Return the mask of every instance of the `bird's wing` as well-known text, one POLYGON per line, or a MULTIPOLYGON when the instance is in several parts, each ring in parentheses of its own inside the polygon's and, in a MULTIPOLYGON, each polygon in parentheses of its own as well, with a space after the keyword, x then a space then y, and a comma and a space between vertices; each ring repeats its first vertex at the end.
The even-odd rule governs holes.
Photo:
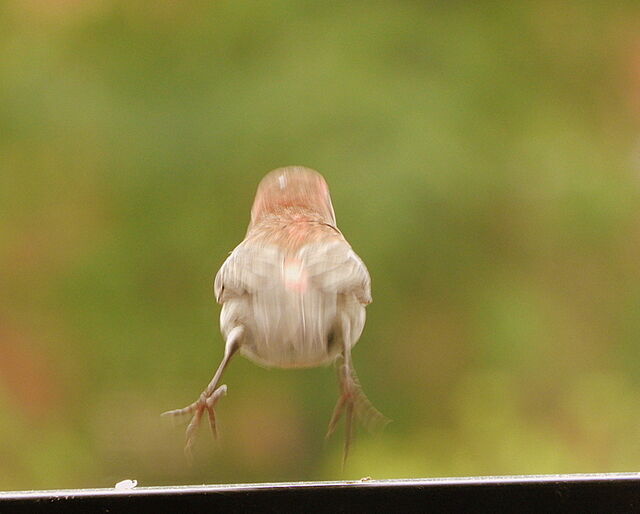
POLYGON ((258 246, 245 241, 234 249, 223 264, 215 277, 214 286, 214 292, 217 302, 221 304, 230 298, 253 292, 259 289, 266 289, 270 287, 276 277, 280 274, 279 265, 280 261, 278 248, 274 246, 258 246))
MULTIPOLYGON (((365 265, 342 237, 334 237, 332 233, 330 238, 322 237, 315 241, 301 246, 296 258, 302 266, 304 274, 315 288, 329 292, 341 294, 352 294, 364 305, 371 303, 371 294, 370 277, 365 265)), ((253 241, 247 240, 236 247, 226 260, 216 276, 214 284, 215 299, 221 304, 230 298, 277 286, 283 279, 283 265, 285 254, 280 245, 257 244, 253 241)))
POLYGON ((365 305, 372 302, 371 293, 370 277, 366 266, 345 240, 341 238, 337 238, 329 242, 325 241, 309 245, 303 248, 300 253, 310 280, 317 288, 327 291, 336 292, 340 294, 354 294, 360 303, 365 305))

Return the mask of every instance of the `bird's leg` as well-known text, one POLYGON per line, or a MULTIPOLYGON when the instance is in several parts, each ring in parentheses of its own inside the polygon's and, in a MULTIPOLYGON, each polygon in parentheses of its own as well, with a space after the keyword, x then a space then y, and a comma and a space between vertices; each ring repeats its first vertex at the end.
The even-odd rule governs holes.
POLYGON ((226 385, 218 385, 221 380, 223 373, 231 359, 240 347, 241 340, 244 330, 244 326, 236 326, 229 333, 227 337, 224 356, 215 373, 213 378, 197 400, 191 404, 183 408, 165 412, 161 415, 174 417, 193 413, 193 416, 186 430, 185 453, 190 460, 191 458, 191 450, 197 429, 205 410, 207 411, 209 422, 214 438, 217 437, 217 429, 215 413, 215 405, 220 398, 226 394, 227 389, 226 385))
POLYGON ((333 434, 344 411, 345 414, 345 437, 343 457, 343 467, 345 465, 354 436, 353 420, 355 416, 369 431, 387 424, 389 420, 374 407, 363 392, 352 364, 350 348, 349 344, 350 326, 348 322, 343 322, 343 353, 338 362, 338 377, 341 393, 333 412, 326 435, 327 439, 333 434))

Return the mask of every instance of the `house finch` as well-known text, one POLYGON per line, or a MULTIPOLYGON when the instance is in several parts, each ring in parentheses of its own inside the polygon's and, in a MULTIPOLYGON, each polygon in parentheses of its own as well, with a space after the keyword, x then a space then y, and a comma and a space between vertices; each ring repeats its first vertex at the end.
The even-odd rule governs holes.
POLYGON ((364 263, 354 252, 338 228, 327 184, 320 174, 308 168, 294 166, 274 170, 265 176, 259 185, 251 212, 251 220, 245 238, 228 257, 217 274, 214 285, 215 298, 222 306, 220 320, 221 330, 226 343, 224 356, 212 380, 196 401, 185 408, 166 412, 170 416, 193 414, 186 431, 185 453, 190 456, 196 429, 206 411, 212 431, 216 437, 215 403, 226 393, 226 386, 220 384, 222 375, 232 357, 238 352, 260 365, 285 368, 313 367, 338 361, 340 395, 329 424, 327 437, 333 433, 343 413, 345 417, 344 461, 347 457, 353 434, 354 415, 369 428, 386 421, 367 399, 360 387, 351 359, 351 350, 361 335, 365 321, 365 306, 371 302, 370 278, 364 263))

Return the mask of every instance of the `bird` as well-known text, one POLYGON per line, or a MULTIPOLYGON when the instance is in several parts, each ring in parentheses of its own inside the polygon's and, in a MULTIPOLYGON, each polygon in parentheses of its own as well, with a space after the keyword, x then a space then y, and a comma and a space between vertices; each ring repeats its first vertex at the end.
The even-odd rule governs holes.
POLYGON ((224 355, 211 381, 196 400, 186 407, 165 412, 164 416, 175 417, 192 415, 185 436, 185 454, 191 459, 196 432, 206 411, 213 437, 217 437, 216 403, 227 394, 227 386, 221 383, 223 374, 232 358, 239 353, 260 366, 281 368, 308 368, 336 363, 340 394, 330 419, 326 437, 332 436, 343 414, 345 419, 345 438, 343 452, 343 469, 354 437, 354 421, 359 421, 369 430, 384 426, 389 420, 376 409, 365 395, 356 374, 351 354, 363 331, 366 316, 365 308, 372 300, 370 275, 363 261, 354 251, 338 228, 327 182, 317 171, 301 166, 289 166, 272 170, 259 183, 251 211, 250 223, 244 239, 229 255, 214 279, 214 298, 221 305, 220 328, 225 342, 224 355))

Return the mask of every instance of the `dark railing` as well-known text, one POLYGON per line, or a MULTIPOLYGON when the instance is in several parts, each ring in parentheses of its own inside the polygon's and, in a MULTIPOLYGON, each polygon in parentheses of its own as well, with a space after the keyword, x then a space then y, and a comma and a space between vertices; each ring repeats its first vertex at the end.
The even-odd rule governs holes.
POLYGON ((130 489, 100 489, 10 492, 0 493, 0 512, 15 513, 63 512, 68 513, 102 512, 107 513, 176 512, 214 513, 253 512, 267 513, 274 512, 333 512, 388 512, 543 513, 601 513, 640 512, 640 473, 617 474, 516 476, 498 477, 390 480, 369 480, 337 482, 313 482, 231 485, 158 487, 141 487, 130 489))

